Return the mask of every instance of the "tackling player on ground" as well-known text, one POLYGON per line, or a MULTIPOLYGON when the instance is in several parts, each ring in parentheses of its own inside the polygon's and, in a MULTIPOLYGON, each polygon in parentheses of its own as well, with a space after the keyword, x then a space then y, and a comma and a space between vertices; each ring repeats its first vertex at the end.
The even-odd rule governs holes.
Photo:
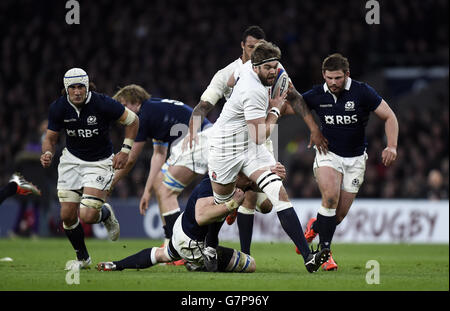
MULTIPOLYGON (((322 73, 325 83, 314 87, 302 95, 311 110, 315 110, 319 117, 322 125, 322 132, 329 142, 329 152, 325 154, 317 151, 313 166, 314 173, 322 196, 322 206, 318 209, 317 217, 309 220, 305 234, 307 240, 310 244, 315 236, 319 234, 319 248, 330 248, 332 239, 337 225, 345 218, 363 182, 367 159, 365 129, 372 111, 385 123, 385 132, 388 144, 381 154, 382 163, 386 166, 391 165, 397 157, 398 123, 394 113, 386 102, 367 84, 351 79, 348 59, 337 53, 329 56, 322 63, 322 73)), ((337 270, 337 265, 332 256, 322 267, 326 270, 337 270)))
MULTIPOLYGON (((196 186, 188 200, 185 211, 178 217, 173 228, 173 236, 167 245, 158 248, 154 247, 145 249, 135 254, 118 261, 99 262, 96 268, 100 271, 120 271, 126 269, 142 269, 150 267, 158 263, 165 263, 182 258, 187 261, 186 268, 190 271, 207 271, 204 260, 202 255, 205 249, 205 239, 208 232, 208 224, 222 219, 239 206, 244 198, 244 192, 240 189, 248 189, 257 187, 250 180, 241 174, 238 175, 236 184, 238 188, 231 199, 219 205, 215 205, 211 183, 209 177, 205 176, 200 183, 196 186)), ((240 251, 217 245, 217 271, 226 272, 254 272, 256 268, 255 260, 251 256, 240 251)), ((278 164, 270 169, 282 178, 286 177, 284 167, 278 164)))
POLYGON ((57 193, 61 206, 60 215, 63 222, 63 228, 76 253, 77 259, 69 262, 65 269, 87 268, 91 262, 84 240, 84 233, 80 220, 88 224, 103 223, 111 240, 117 240, 120 233, 119 224, 110 205, 104 202, 112 181, 115 169, 122 169, 125 165, 139 127, 139 118, 131 111, 123 107, 120 103, 105 95, 89 90, 90 85, 87 73, 79 68, 72 68, 64 74, 63 82, 65 87, 63 95, 51 104, 49 111, 48 128, 42 146, 41 164, 45 169, 52 164, 56 144, 62 130, 66 135, 66 146, 59 160, 57 193), (125 126, 125 137, 122 148, 115 156, 113 153, 113 147, 109 135, 110 126, 112 122, 119 122, 125 126))

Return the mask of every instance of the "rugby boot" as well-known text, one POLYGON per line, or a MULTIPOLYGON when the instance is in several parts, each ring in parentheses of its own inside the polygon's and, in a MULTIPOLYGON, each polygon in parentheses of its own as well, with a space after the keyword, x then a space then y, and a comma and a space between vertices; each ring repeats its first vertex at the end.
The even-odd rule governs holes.
POLYGON ((65 270, 75 270, 86 269, 90 269, 91 262, 91 258, 89 257, 85 260, 81 260, 75 259, 77 260, 71 260, 66 263, 65 270))
POLYGON ((97 270, 100 271, 115 271, 117 269, 115 264, 112 262, 101 262, 97 264, 97 270))
POLYGON ((217 252, 215 248, 207 246, 204 250, 203 249, 202 255, 205 267, 208 272, 216 272, 218 269, 217 252))
POLYGON ((109 238, 113 241, 115 241, 119 238, 120 232, 120 226, 118 221, 110 204, 104 202, 104 206, 109 209, 110 213, 110 215, 103 223, 105 227, 107 230, 109 238))
POLYGON ((317 271, 321 266, 323 264, 328 260, 330 253, 330 249, 326 248, 322 248, 324 249, 313 251, 315 252, 311 252, 307 259, 305 263, 305 266, 308 272, 312 273, 317 271))
POLYGON ((15 172, 11 177, 9 181, 10 182, 15 182, 17 185, 17 189, 16 193, 20 195, 25 195, 34 194, 39 196, 41 195, 41 191, 35 185, 28 181, 19 173, 15 172))
POLYGON ((332 256, 332 254, 330 251, 330 255, 328 259, 325 263, 322 264, 322 269, 326 271, 334 271, 338 269, 337 263, 334 260, 332 256))

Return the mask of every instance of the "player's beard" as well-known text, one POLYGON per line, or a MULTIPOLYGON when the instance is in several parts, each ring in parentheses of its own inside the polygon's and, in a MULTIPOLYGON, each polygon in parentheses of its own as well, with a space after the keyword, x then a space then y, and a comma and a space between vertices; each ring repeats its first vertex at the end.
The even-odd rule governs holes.
POLYGON ((274 84, 276 75, 270 76, 265 77, 259 74, 257 75, 259 76, 261 83, 265 86, 272 86, 274 84))

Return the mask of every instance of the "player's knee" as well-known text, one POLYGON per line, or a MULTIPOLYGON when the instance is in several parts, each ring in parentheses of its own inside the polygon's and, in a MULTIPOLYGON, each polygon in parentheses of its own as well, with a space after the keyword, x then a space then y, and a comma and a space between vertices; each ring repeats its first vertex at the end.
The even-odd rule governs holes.
POLYGON ((80 203, 81 199, 81 195, 78 191, 70 190, 58 190, 57 195, 60 203, 80 203))
POLYGON ((326 194, 323 196, 322 203, 324 207, 331 209, 336 209, 339 201, 339 194, 334 194, 326 194))
POLYGON ((63 223, 63 226, 66 230, 67 229, 77 224, 78 220, 77 210, 76 208, 74 212, 73 210, 66 208, 61 208, 60 213, 60 217, 63 223))
POLYGON ((80 217, 84 222, 89 223, 98 223, 99 213, 104 203, 104 200, 95 196, 89 195, 83 195, 80 202, 80 217))
POLYGON ((165 193, 174 193, 177 195, 183 191, 186 186, 185 184, 178 180, 170 174, 167 164, 165 164, 161 170, 162 175, 163 173, 162 182, 158 188, 162 195, 165 193))
POLYGON ((85 209, 80 209, 79 216, 81 220, 85 223, 90 224, 98 223, 99 217, 99 211, 95 209, 89 208, 83 208, 85 209))
POLYGON ((245 194, 244 200, 242 204, 245 206, 255 206, 257 203, 257 199, 258 193, 257 193, 253 191, 246 191, 245 194))
POLYGON ((287 194, 284 188, 280 177, 269 171, 265 171, 257 180, 257 184, 260 189, 266 194, 272 205, 274 209, 278 212, 291 207, 293 205, 289 202, 287 194))
POLYGON ((257 193, 256 210, 264 214, 269 213, 270 213, 273 207, 273 206, 271 202, 265 193, 257 193))

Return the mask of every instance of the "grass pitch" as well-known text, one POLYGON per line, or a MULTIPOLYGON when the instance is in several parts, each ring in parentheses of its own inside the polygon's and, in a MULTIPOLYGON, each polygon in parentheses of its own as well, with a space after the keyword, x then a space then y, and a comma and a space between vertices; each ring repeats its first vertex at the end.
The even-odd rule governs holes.
MULTIPOLYGON (((302 258, 295 253, 293 245, 289 243, 252 243, 252 256, 256 259, 257 271, 252 274, 189 272, 182 266, 157 265, 144 270, 126 270, 119 272, 100 272, 95 269, 96 262, 121 259, 149 247, 158 247, 162 242, 140 239, 129 239, 112 242, 93 239, 87 239, 86 243, 93 262, 91 270, 82 270, 79 276, 79 284, 66 284, 65 262, 76 257, 68 240, 63 238, 33 240, 25 239, 0 239, 0 258, 11 257, 13 262, 0 262, 0 291, 71 291, 75 290, 96 291, 226 291, 449 291, 449 245, 367 244, 333 244, 333 255, 339 266, 339 271, 326 272, 320 270, 316 273, 310 275, 304 267, 302 258), (371 260, 376 260, 379 264, 379 284, 368 284, 365 277, 374 267, 366 268, 366 263, 371 260)), ((238 248, 238 243, 225 243, 224 246, 238 248)))

